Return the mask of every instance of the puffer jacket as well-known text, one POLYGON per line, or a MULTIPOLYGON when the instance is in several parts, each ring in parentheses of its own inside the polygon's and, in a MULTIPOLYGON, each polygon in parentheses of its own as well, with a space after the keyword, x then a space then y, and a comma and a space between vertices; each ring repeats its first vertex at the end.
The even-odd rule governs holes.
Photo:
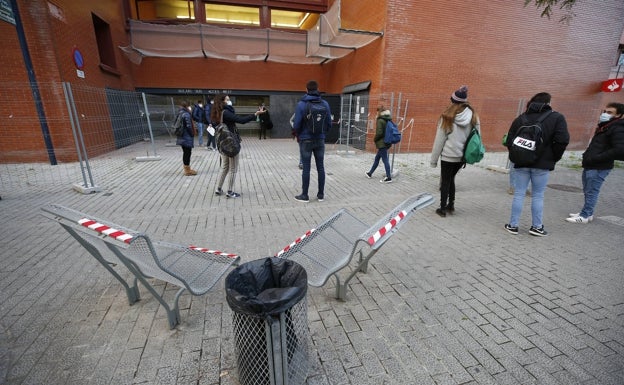
POLYGON ((178 113, 182 113, 182 123, 184 128, 183 135, 176 140, 176 145, 179 145, 183 147, 192 148, 194 147, 194 134, 195 134, 193 126, 190 112, 186 109, 180 107, 178 113))
MULTIPOLYGON (((552 110, 550 105, 542 103, 531 103, 524 114, 529 122, 536 122, 543 113, 547 111, 553 111, 541 122, 542 130, 542 139, 543 139, 540 158, 530 168, 549 170, 554 170, 556 164, 562 157, 569 142, 570 138, 565 117, 561 114, 552 110)), ((515 138, 517 131, 523 125, 522 114, 512 122, 507 138, 515 138)), ((513 140, 507 140, 507 145, 509 149, 513 143, 513 140)))
POLYGON ((594 135, 582 157, 582 166, 586 169, 598 169, 596 170, 611 169, 614 167, 614 160, 624 160, 624 118, 614 119, 607 122, 599 123, 594 135))
POLYGON ((390 148, 392 144, 388 144, 384 141, 387 122, 392 119, 391 114, 389 110, 386 110, 381 112, 380 116, 377 119, 376 126, 376 130, 374 138, 374 142, 377 149, 390 148))
MULTIPOLYGON (((473 111, 467 106, 463 111, 457 114, 453 123, 453 127, 452 132, 447 135, 442 127, 442 119, 439 119, 430 161, 431 167, 436 167, 439 158, 444 161, 456 163, 462 162, 463 155, 465 144, 472 129, 472 123, 473 111)), ((480 134, 480 123, 478 120, 475 127, 480 134)))

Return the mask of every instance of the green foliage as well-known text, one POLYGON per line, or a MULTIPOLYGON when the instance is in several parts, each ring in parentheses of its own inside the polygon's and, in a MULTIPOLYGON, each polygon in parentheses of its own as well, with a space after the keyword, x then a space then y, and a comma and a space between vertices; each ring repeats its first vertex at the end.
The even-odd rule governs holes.
POLYGON ((538 9, 542 8, 541 17, 547 17, 549 20, 553 13, 553 7, 558 6, 560 9, 565 11, 565 14, 560 18, 559 22, 567 23, 574 17, 574 13, 572 12, 572 8, 575 4, 577 0, 524 0, 526 8, 530 4, 534 4, 538 9))

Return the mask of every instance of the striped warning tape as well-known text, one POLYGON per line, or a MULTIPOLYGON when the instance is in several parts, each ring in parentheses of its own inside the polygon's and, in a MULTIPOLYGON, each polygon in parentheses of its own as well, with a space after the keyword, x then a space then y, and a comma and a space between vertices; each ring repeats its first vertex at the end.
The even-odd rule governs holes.
POLYGON ((406 215, 406 211, 400 211, 397 215, 388 222, 385 226, 380 229, 367 240, 370 246, 374 245, 377 241, 398 224, 406 215))
POLYGON ((299 243, 305 238, 311 235, 316 229, 312 229, 308 231, 305 234, 298 238, 289 245, 287 246, 278 253, 277 252, 276 257, 280 257, 281 255, 289 250, 294 246, 299 243))
POLYGON ((108 226, 87 218, 79 219, 78 223, 85 227, 106 235, 123 242, 128 243, 132 240, 133 236, 122 231, 112 228, 108 226))
MULTIPOLYGON (((87 218, 83 218, 79 220, 78 219, 78 223, 85 227, 106 235, 123 242, 128 243, 133 239, 133 236, 122 231, 121 231, 87 218)), ((199 247, 191 245, 189 249, 212 254, 225 256, 231 258, 236 258, 239 256, 231 253, 227 253, 217 250, 213 250, 206 248, 199 247)))

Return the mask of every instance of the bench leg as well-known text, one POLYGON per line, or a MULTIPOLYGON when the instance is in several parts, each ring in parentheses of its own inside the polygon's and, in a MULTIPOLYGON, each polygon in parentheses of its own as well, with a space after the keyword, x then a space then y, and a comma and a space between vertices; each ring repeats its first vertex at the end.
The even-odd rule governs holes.
POLYGON ((140 294, 136 278, 134 280, 133 286, 131 286, 111 267, 109 262, 103 257, 98 249, 79 235, 74 229, 61 223, 61 226, 71 235, 103 266, 124 286, 129 303, 129 305, 132 305, 140 299, 140 294))
POLYGON ((169 304, 165 300, 147 280, 134 265, 134 264, 124 257, 122 253, 115 247, 107 243, 107 247, 116 254, 119 259, 135 276, 135 282, 137 278, 143 285, 159 302, 166 310, 170 329, 174 329, 180 322, 180 316, 178 302, 179 298, 186 288, 181 288, 176 294, 174 301, 174 307, 170 308, 169 304))
POLYGON ((337 273, 334 275, 336 279, 336 298, 340 300, 345 301, 346 299, 347 287, 351 279, 359 272, 367 273, 368 262, 376 253, 379 249, 372 249, 369 254, 364 257, 361 249, 359 252, 359 257, 358 266, 346 277, 345 282, 341 284, 337 273))

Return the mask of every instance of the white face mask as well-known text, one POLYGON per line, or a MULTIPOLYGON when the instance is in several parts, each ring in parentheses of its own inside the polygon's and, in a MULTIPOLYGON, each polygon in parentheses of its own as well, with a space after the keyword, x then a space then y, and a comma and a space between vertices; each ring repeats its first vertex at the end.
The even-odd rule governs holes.
POLYGON ((225 103, 227 104, 225 105, 231 106, 232 104, 231 100, 227 100, 225 103))
POLYGON ((612 119, 613 116, 605 112, 604 112, 600 115, 599 120, 599 122, 602 123, 602 122, 606 122, 612 119))

